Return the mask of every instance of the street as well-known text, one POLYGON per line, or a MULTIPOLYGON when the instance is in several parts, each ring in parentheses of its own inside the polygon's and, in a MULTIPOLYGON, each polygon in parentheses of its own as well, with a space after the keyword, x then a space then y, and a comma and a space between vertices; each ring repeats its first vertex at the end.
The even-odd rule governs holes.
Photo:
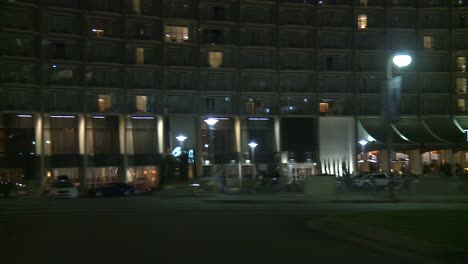
POLYGON ((315 233, 305 226, 305 220, 341 213, 375 210, 385 210, 426 207, 462 207, 466 205, 398 204, 326 204, 312 203, 296 204, 232 203, 208 202, 198 198, 165 198, 149 196, 124 198, 105 198, 101 199, 83 198, 71 200, 24 199, 0 199, 0 221, 1 253, 0 264, 49 263, 157 263, 161 261, 171 263, 182 263, 188 261, 192 263, 265 263, 269 262, 300 263, 411 263, 402 257, 375 252, 364 247, 315 233))

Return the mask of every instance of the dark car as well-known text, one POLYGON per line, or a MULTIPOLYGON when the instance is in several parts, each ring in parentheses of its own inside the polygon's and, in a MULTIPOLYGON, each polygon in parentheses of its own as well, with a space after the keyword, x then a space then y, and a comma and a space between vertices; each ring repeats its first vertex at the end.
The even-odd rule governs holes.
POLYGON ((7 181, 1 181, 0 179, 0 197, 10 197, 15 191, 15 185, 13 182, 7 181))
POLYGON ((134 194, 135 190, 135 188, 131 186, 124 183, 108 183, 110 184, 106 184, 101 187, 94 189, 89 190, 89 194, 92 196, 98 197, 107 196, 129 196, 134 194))

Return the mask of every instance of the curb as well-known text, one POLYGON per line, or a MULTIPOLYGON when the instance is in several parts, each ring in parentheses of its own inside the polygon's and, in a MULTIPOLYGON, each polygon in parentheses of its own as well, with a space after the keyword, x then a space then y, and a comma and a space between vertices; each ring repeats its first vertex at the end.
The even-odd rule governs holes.
POLYGON ((352 222, 347 222, 330 217, 318 220, 310 220, 305 223, 306 227, 314 231, 322 234, 351 242, 358 245, 388 254, 399 256, 416 263, 433 264, 442 262, 441 257, 456 253, 468 256, 468 251, 463 249, 451 248, 422 240, 413 239, 392 233, 385 230, 374 228, 352 222))

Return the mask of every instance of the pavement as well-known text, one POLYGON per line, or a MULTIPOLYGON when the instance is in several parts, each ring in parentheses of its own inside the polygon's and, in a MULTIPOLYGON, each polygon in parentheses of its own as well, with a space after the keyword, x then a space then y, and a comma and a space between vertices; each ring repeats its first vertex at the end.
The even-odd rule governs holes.
POLYGON ((407 237, 381 229, 375 228, 361 224, 331 217, 319 219, 311 219, 306 222, 306 226, 315 232, 343 241, 347 241, 356 245, 391 255, 396 254, 414 263, 422 263, 426 264, 439 263, 466 263, 468 256, 468 249, 448 247, 447 246, 407 237))
POLYGON ((236 203, 394 203, 398 202, 409 203, 468 203, 468 195, 433 195, 413 194, 405 192, 395 192, 395 196, 391 199, 387 191, 371 192, 346 192, 340 193, 330 196, 310 196, 303 193, 289 193, 285 192, 275 193, 223 193, 215 191, 202 191, 193 187, 184 187, 174 189, 154 192, 152 196, 165 197, 195 197, 204 201, 209 202, 236 203))
MULTIPOLYGON (((340 199, 350 199, 345 202, 317 202, 299 194, 229 194, 213 193, 200 195, 189 188, 164 192, 155 192, 152 196, 118 197, 97 199, 91 198, 69 199, 0 199, 0 237, 12 237, 8 244, 0 247, 6 253, 4 261, 0 252, 0 263, 10 264, 33 263, 59 263, 65 259, 70 263, 104 262, 102 263, 124 263, 120 257, 129 258, 125 263, 147 262, 156 260, 179 263, 199 260, 205 262, 252 262, 331 263, 447 263, 443 261, 437 262, 436 258, 447 252, 445 248, 422 241, 411 240, 394 234, 335 219, 334 215, 384 210, 436 209, 467 209, 468 205, 461 203, 391 203, 383 198, 372 200, 370 195, 354 194, 340 195, 340 199), (69 259, 70 248, 80 250, 75 259, 69 259), (108 252, 127 252, 124 254, 108 254, 108 252), (179 254, 174 254, 174 248, 180 249, 179 254), (2 231, 2 225, 11 228, 2 231), (23 254, 26 247, 29 254, 23 254)), ((463 258, 466 252, 451 250, 463 258)), ((455 260, 448 263, 465 263, 455 260)))

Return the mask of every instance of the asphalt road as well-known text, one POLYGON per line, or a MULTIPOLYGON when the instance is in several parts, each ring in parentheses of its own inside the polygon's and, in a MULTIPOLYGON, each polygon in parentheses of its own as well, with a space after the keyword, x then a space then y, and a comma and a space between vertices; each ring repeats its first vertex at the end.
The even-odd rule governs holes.
MULTIPOLYGON (((239 204, 208 202, 195 198, 129 197, 131 198, 107 198, 99 199, 83 198, 71 200, 23 199, 0 199, 0 264, 58 263, 62 264, 83 263, 412 263, 403 257, 388 255, 311 231, 304 224, 307 219, 322 217, 332 214, 361 211, 395 209, 395 206, 409 208, 428 207, 434 205, 353 204, 239 204)), ((445 209, 448 205, 439 205, 445 209)))

